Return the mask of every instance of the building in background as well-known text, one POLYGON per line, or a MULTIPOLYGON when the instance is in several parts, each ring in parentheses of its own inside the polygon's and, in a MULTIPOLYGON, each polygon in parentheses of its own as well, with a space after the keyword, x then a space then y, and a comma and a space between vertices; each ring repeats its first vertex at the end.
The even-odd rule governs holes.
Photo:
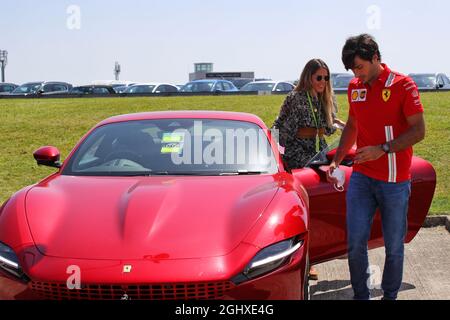
POLYGON ((234 83, 239 88, 243 86, 247 82, 254 81, 255 77, 255 72, 214 72, 213 67, 213 63, 208 63, 202 62, 204 63, 194 63, 194 72, 189 74, 189 81, 201 80, 206 79, 219 79, 228 80, 234 83))

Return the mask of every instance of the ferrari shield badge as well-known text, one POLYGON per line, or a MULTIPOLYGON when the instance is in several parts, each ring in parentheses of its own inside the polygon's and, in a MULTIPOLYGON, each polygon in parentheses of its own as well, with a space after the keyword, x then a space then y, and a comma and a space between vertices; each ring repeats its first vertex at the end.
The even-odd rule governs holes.
POLYGON ((132 267, 131 265, 124 265, 123 268, 123 273, 131 273, 132 267))
POLYGON ((389 89, 384 89, 382 92, 382 97, 384 101, 384 102, 388 102, 391 96, 391 90, 389 89))

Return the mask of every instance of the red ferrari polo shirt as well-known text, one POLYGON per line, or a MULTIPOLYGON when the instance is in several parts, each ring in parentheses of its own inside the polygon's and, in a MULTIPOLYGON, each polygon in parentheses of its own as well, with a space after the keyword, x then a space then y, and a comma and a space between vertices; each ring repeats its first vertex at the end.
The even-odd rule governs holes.
MULTIPOLYGON (((358 148, 380 145, 395 139, 408 130, 407 117, 424 111, 417 86, 411 78, 391 70, 383 63, 384 70, 371 86, 365 84, 357 78, 353 79, 349 85, 348 96, 350 107, 350 113, 357 121, 357 144, 358 148)), ((402 182, 410 179, 410 170, 413 152, 413 148, 409 147, 401 152, 386 154, 377 160, 355 165, 354 170, 374 179, 394 183, 402 182)))

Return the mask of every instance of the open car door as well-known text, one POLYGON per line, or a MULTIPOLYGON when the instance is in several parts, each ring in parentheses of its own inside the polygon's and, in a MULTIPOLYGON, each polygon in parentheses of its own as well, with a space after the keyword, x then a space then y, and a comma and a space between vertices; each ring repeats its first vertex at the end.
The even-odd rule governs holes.
MULTIPOLYGON (((325 150, 314 158, 306 168, 291 171, 294 178, 302 184, 308 192, 309 198, 310 221, 309 228, 310 258, 311 264, 315 264, 338 258, 347 254, 346 209, 346 192, 353 169, 352 169, 356 148, 354 147, 346 157, 340 167, 345 173, 346 180, 343 192, 339 192, 331 183, 327 182, 326 173, 336 150, 325 150)), ((431 164, 415 156, 412 162, 412 186, 408 217, 408 230, 405 242, 408 243, 414 238, 421 227, 428 213, 434 194, 436 183, 436 173, 431 164)), ((371 235, 369 242, 369 249, 384 246, 380 213, 378 209, 373 222, 371 235)))

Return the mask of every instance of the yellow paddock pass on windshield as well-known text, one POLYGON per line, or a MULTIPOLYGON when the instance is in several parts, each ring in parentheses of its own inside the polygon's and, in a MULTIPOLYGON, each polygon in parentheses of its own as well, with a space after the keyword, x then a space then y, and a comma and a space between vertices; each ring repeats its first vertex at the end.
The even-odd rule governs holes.
POLYGON ((183 145, 184 139, 184 134, 182 133, 164 133, 162 138, 161 145, 162 143, 161 152, 162 154, 177 153, 181 153, 183 145))

